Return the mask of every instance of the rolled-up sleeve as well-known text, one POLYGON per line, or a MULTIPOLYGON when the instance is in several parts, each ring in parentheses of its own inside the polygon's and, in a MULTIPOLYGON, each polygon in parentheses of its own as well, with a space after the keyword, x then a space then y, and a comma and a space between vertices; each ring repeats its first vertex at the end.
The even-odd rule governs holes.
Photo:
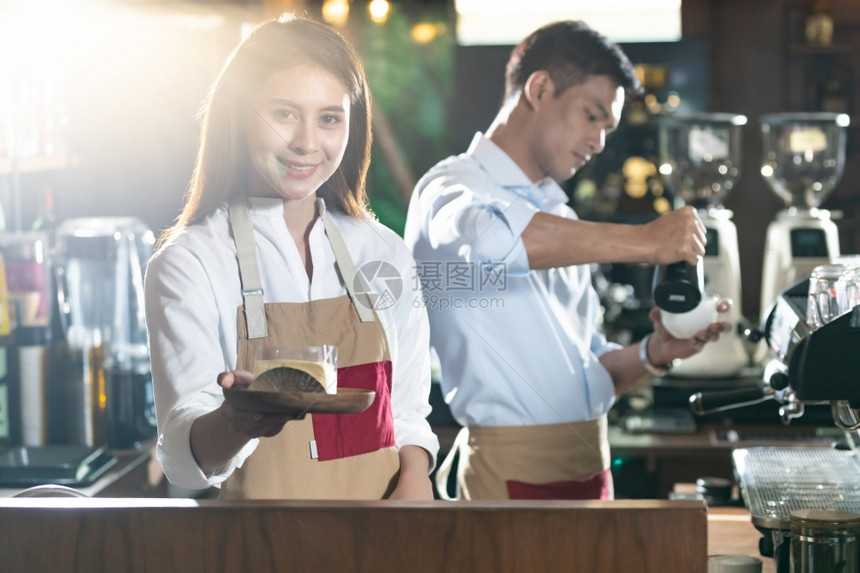
POLYGON ((154 256, 148 266, 145 289, 146 312, 158 430, 157 456, 168 479, 176 485, 193 489, 204 488, 222 483, 257 444, 255 439, 226 467, 216 475, 206 476, 199 467, 191 451, 190 432, 193 423, 199 416, 217 408, 224 401, 216 376, 226 369, 219 336, 219 315, 211 285, 200 262, 187 249, 174 245, 154 256))
POLYGON ((424 219, 426 235, 433 249, 443 249, 465 261, 489 264, 505 264, 509 273, 525 273, 529 270, 527 253, 521 238, 522 233, 539 209, 529 202, 513 196, 511 202, 479 194, 459 177, 451 176, 440 176, 428 182, 420 192, 420 206, 424 219))

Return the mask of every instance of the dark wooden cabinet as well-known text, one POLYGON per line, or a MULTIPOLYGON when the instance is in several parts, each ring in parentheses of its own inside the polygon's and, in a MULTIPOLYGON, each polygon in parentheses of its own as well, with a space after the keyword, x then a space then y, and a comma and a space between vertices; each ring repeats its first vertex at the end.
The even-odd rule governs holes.
POLYGON ((799 44, 789 44, 786 49, 785 62, 785 89, 784 93, 785 109, 789 111, 807 111, 841 113, 851 114, 854 106, 854 68, 849 45, 834 45, 822 47, 799 44))

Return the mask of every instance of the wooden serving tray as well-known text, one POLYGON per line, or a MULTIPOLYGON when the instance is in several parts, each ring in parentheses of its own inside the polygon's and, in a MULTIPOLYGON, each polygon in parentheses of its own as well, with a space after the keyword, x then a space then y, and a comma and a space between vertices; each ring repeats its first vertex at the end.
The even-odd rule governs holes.
POLYGON ((350 388, 338 388, 337 394, 330 394, 318 392, 305 392, 288 390, 276 391, 263 391, 240 388, 224 388, 223 392, 227 401, 238 410, 266 413, 273 413, 303 415, 307 413, 357 413, 366 409, 374 402, 376 392, 350 388))

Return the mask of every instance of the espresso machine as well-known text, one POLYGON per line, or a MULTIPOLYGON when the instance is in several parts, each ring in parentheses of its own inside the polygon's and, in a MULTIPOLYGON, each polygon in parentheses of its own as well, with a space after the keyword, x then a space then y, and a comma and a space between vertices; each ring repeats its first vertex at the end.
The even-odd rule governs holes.
MULTIPOLYGON (((768 311, 763 326, 764 340, 771 358, 765 370, 765 377, 760 387, 727 392, 700 393, 690 397, 692 409, 700 414, 772 400, 780 404, 779 412, 785 425, 802 416, 813 406, 829 408, 833 423, 845 433, 847 443, 839 447, 803 445, 780 447, 754 447, 740 448, 733 451, 733 463, 743 499, 751 515, 752 522, 763 535, 759 545, 763 555, 774 558, 777 573, 786 573, 800 540, 792 540, 797 514, 810 511, 837 514, 860 511, 860 456, 856 446, 860 421, 860 386, 857 382, 860 363, 860 305, 813 330, 807 319, 809 280, 805 277, 780 293, 768 311)), ((854 569, 825 568, 815 570, 829 571, 854 569)))
POLYGON ((154 237, 152 231, 140 220, 130 217, 71 218, 57 228, 57 284, 64 344, 56 350, 55 363, 58 367, 53 376, 58 395, 65 402, 64 415, 56 421, 60 431, 72 443, 91 445, 106 444, 112 449, 133 449, 156 432, 153 395, 144 312, 143 285, 145 265, 153 251, 154 237))
POLYGON ((761 302, 762 319, 781 291, 802 277, 808 276, 816 266, 826 264, 840 254, 837 228, 828 211, 819 208, 842 177, 845 159, 846 129, 850 121, 848 115, 829 113, 784 113, 761 116, 760 121, 763 143, 762 175, 772 190, 785 202, 785 207, 767 227, 763 264, 761 302))
MULTIPOLYGON (((741 306, 741 284, 737 229, 732 220, 732 212, 722 204, 734 187, 740 172, 741 144, 741 131, 747 120, 746 116, 726 113, 703 113, 684 116, 667 116, 659 119, 660 170, 672 190, 685 204, 695 206, 707 231, 707 242, 703 265, 705 290, 733 300, 733 308, 721 318, 737 326, 742 317, 741 306)), ((684 360, 670 372, 672 377, 701 378, 726 378, 738 375, 749 364, 749 355, 737 327, 731 332, 723 334, 718 341, 708 344, 697 354, 684 360)))

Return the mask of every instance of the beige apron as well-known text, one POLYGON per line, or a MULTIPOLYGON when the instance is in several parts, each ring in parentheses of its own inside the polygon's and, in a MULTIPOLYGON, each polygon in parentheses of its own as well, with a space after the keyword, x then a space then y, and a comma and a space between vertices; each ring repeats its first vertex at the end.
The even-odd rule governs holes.
POLYGON ((238 312, 238 349, 237 368, 252 371, 256 347, 262 346, 303 346, 328 344, 337 346, 338 386, 376 390, 375 402, 368 410, 355 414, 309 414, 303 420, 289 421, 280 433, 270 438, 262 438, 254 452, 222 485, 220 499, 381 499, 388 496, 395 486, 399 467, 399 458, 394 444, 393 415, 391 409, 391 362, 385 333, 366 296, 353 290, 355 268, 341 236, 320 199, 319 210, 341 274, 349 295, 301 303, 263 303, 253 230, 247 205, 244 201, 230 204, 230 218, 238 253, 244 301, 238 312))
POLYGON ((454 455, 459 454, 457 481, 460 497, 467 500, 490 499, 612 499, 614 495, 609 467, 610 459, 606 416, 592 420, 555 424, 523 426, 470 426, 461 430, 449 454, 437 473, 437 489, 444 492, 454 455))

